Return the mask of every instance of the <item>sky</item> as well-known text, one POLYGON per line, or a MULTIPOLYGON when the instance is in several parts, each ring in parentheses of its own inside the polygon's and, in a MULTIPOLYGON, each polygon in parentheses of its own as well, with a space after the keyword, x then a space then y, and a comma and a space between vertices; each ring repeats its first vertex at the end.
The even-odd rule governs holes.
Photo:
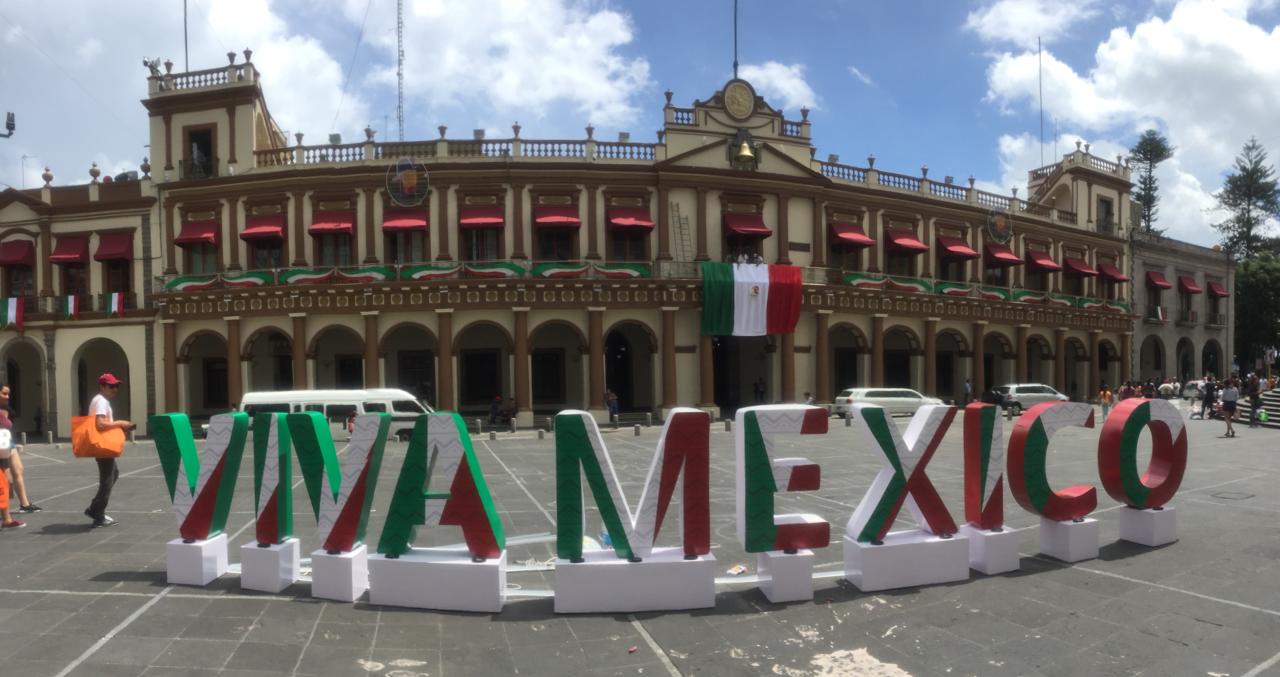
MULTIPOLYGON (((792 120, 807 105, 819 159, 835 152, 844 163, 864 166, 872 153, 878 168, 915 175, 926 164, 932 177, 977 178, 979 187, 1006 194, 1016 185, 1025 195, 1026 171, 1051 162, 1083 139, 1103 158, 1126 153, 1143 129, 1158 128, 1176 148, 1174 158, 1160 166, 1160 227, 1174 237, 1205 245, 1218 241, 1214 196, 1244 143, 1254 134, 1276 159, 1280 146, 1280 0, 978 0, 974 2, 818 0, 788 3, 740 0, 738 48, 739 74, 792 120), (1040 143, 1039 75, 1043 77, 1044 144, 1040 143)), ((662 119, 663 90, 671 89, 678 107, 709 97, 733 74, 732 0, 405 0, 405 139, 436 139, 438 124, 450 125, 450 138, 469 137, 473 128, 504 138, 518 121, 524 138, 582 138, 589 122, 601 140, 629 130, 634 140, 654 141, 662 119)), ((56 184, 86 183, 91 161, 110 174, 137 168, 148 151, 144 57, 170 58, 184 70, 182 3, 177 0, 58 1, 0 1, 0 110, 17 114, 18 133, 0 141, 0 183, 38 187, 44 166, 52 167, 56 184)), ((352 142, 371 124, 380 139, 396 139, 395 0, 187 0, 190 69, 225 66, 227 52, 252 48, 270 111, 284 130, 305 132, 305 143, 321 143, 333 132, 352 142)))

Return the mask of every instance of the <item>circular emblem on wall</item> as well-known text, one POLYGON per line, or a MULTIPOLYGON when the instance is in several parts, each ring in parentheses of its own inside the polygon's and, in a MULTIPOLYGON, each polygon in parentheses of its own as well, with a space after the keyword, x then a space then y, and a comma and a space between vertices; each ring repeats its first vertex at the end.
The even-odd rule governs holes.
POLYGON ((988 214, 986 226, 987 234, 988 238, 998 244, 1005 244, 1011 239, 1013 228, 1013 224, 1011 216, 1004 209, 996 209, 988 214))
POLYGON ((723 98, 726 111, 731 117, 739 121, 747 119, 754 112, 755 102, 755 93, 750 84, 742 80, 732 80, 725 86, 723 98))
POLYGON ((429 178, 427 168, 421 163, 409 158, 402 158, 388 168, 385 184, 389 200, 396 206, 405 207, 415 207, 421 205, 426 198, 429 191, 429 178))

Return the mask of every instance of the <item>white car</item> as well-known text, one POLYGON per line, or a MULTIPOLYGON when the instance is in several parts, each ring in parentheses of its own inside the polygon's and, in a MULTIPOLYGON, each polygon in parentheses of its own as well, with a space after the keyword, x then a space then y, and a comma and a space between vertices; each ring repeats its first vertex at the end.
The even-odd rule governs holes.
POLYGON ((1018 416, 1025 410, 1037 404, 1048 402, 1069 401, 1068 397, 1060 393, 1050 386, 1042 384, 1010 384, 1001 386, 997 390, 1004 398, 1001 407, 1010 410, 1013 416, 1018 416))
POLYGON ((854 404, 867 404, 883 407, 892 415, 913 415, 920 406, 932 404, 939 405, 944 403, 939 399, 925 396, 913 390, 902 388, 854 388, 842 390, 833 402, 833 412, 843 418, 848 416, 854 404))

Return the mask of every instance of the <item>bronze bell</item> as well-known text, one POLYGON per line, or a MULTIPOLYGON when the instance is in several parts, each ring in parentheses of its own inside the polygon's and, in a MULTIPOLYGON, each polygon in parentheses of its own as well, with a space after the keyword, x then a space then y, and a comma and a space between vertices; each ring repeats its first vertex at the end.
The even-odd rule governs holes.
POLYGON ((748 164, 754 162, 755 156, 748 142, 745 139, 741 144, 735 158, 735 161, 740 164, 748 164))

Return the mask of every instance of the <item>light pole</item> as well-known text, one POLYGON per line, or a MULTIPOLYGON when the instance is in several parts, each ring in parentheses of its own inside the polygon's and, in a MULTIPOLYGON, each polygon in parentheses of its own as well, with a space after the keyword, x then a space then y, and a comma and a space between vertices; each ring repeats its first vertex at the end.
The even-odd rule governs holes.
POLYGON ((16 128, 15 115, 11 112, 6 112, 5 129, 5 133, 0 134, 0 138, 8 138, 12 136, 16 128))

